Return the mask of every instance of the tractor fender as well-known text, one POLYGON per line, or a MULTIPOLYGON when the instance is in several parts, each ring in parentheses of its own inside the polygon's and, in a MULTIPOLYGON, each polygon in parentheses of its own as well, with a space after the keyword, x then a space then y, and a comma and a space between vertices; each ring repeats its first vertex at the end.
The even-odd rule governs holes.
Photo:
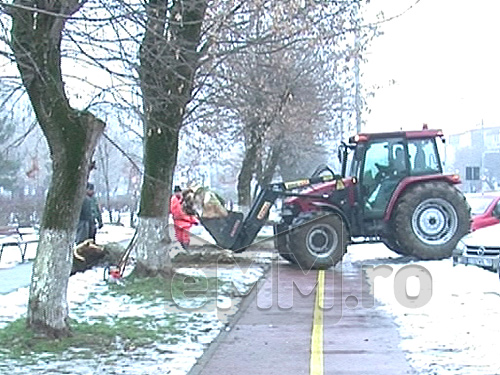
POLYGON ((447 183, 451 185, 458 184, 461 182, 458 175, 427 175, 423 176, 412 176, 406 177, 399 183, 397 187, 393 193, 391 198, 388 204, 383 220, 387 222, 391 219, 396 203, 400 196, 409 188, 416 184, 431 181, 441 181, 447 183))
POLYGON ((343 220, 346 227, 350 234, 351 227, 350 222, 345 213, 337 206, 333 204, 324 202, 314 202, 311 204, 315 206, 321 211, 331 213, 335 213, 339 215, 342 219, 343 220))

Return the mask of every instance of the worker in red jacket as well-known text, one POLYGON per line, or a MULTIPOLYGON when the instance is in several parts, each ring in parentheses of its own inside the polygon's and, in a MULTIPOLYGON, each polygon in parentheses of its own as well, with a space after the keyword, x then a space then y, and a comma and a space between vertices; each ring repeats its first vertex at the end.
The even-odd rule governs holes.
POLYGON ((190 235, 189 231, 192 226, 198 224, 198 220, 192 215, 186 214, 183 209, 182 204, 183 199, 181 187, 175 185, 174 192, 171 198, 170 205, 170 213, 172 214, 174 222, 175 235, 176 239, 180 242, 182 247, 186 250, 190 243, 190 235))

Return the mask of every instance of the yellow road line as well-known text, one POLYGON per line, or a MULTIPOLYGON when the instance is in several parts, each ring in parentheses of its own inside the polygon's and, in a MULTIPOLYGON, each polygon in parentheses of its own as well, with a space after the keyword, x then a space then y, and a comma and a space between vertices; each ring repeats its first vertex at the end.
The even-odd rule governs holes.
POLYGON ((323 349, 323 318, 324 296, 324 278, 325 280, 324 270, 320 270, 318 273, 317 292, 315 302, 313 317, 313 326, 311 340, 310 375, 323 375, 324 370, 323 349))

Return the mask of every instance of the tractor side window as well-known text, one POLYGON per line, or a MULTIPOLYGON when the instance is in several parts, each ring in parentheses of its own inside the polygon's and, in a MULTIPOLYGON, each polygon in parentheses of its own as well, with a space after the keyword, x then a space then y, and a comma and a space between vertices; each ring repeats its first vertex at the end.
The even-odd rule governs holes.
POLYGON ((360 176, 363 188, 364 195, 368 196, 372 194, 388 169, 390 160, 389 159, 389 152, 388 141, 382 142, 373 142, 367 147, 364 158, 364 166, 362 170, 362 176, 360 176))
POLYGON ((364 179, 374 179, 380 173, 382 168, 389 168, 389 160, 388 141, 378 142, 371 143, 365 154, 365 161, 363 175, 364 179))
POLYGON ((413 139, 408 141, 408 149, 410 158, 411 172, 414 175, 441 173, 442 167, 441 169, 440 161, 434 139, 413 139))
POLYGON ((366 152, 364 161, 365 165, 362 183, 362 193, 364 196, 364 202, 365 218, 375 219, 379 219, 384 216, 387 206, 394 192, 402 178, 406 175, 406 156, 404 144, 401 140, 392 138, 388 141, 372 142, 366 152))

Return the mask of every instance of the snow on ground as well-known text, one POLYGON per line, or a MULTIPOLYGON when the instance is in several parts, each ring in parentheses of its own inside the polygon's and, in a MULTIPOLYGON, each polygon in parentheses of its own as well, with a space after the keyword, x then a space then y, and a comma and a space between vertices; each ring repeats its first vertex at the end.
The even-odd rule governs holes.
POLYGON ((393 269, 389 277, 378 276, 370 279, 377 303, 377 307, 392 315, 399 328, 402 339, 402 346, 411 364, 419 374, 428 374, 443 375, 448 374, 461 375, 500 374, 500 358, 497 352, 496 339, 500 334, 500 283, 497 274, 474 266, 459 265, 454 267, 451 259, 436 261, 421 261, 398 263, 398 255, 387 249, 384 245, 372 244, 368 245, 352 245, 344 262, 360 262, 365 265, 388 266, 393 269), (403 303, 398 302, 395 292, 398 288, 417 301, 422 296, 423 307, 405 307, 407 300, 399 298, 403 303), (407 277, 395 276, 403 267, 408 272, 407 277), (416 268, 412 270, 409 266, 423 267, 424 270, 416 268), (426 288, 431 275, 431 288, 426 288))
MULTIPOLYGON (((134 229, 126 226, 106 224, 102 228, 97 231, 96 238, 96 243, 103 244, 110 242, 125 242, 131 239, 134 233, 134 229)), ((4 251, 0 260, 0 269, 7 268, 11 268, 21 261, 20 250, 14 246, 4 247, 4 251)), ((30 243, 27 245, 26 256, 25 254, 26 260, 31 260, 35 258, 38 243, 30 243)), ((32 233, 23 236, 24 240, 29 240, 37 238, 35 230, 33 228, 32 233)), ((13 241, 14 237, 12 237, 13 241)))
MULTIPOLYGON (((436 261, 413 261, 403 259, 380 244, 360 244, 351 246, 343 261, 343 266, 348 267, 354 264, 362 264, 371 276, 372 289, 377 302, 375 308, 380 309, 393 316, 402 337, 401 345, 408 359, 418 374, 448 375, 465 375, 500 374, 500 358, 496 352, 496 338, 500 336, 500 282, 496 274, 473 266, 453 266, 451 259, 436 261), (403 305, 417 305, 422 302, 420 307, 406 307, 403 305)), ((69 364, 63 360, 48 360, 29 366, 20 367, 13 363, 0 364, 0 373, 19 374, 48 374, 69 373, 77 375, 98 373, 103 374, 125 373, 132 374, 186 374, 207 346, 227 324, 228 317, 236 311, 238 303, 223 294, 195 314, 184 311, 176 311, 175 306, 168 306, 168 313, 177 312, 185 334, 177 344, 165 344, 158 347, 156 351, 141 352, 119 357, 119 344, 111 353, 98 355, 91 359, 74 361, 69 364), (230 306, 226 315, 217 314, 214 303, 218 306, 230 306)), ((124 297, 118 299, 98 293, 108 288, 102 279, 102 268, 71 276, 69 288, 69 300, 72 319, 91 321, 102 316, 125 316, 136 314, 155 317, 166 312, 165 307, 136 304, 132 304, 124 297)), ((21 288, 11 293, 0 295, 0 326, 21 316, 26 312, 28 288, 21 288)), ((262 269, 257 267, 245 272, 234 273, 229 269, 217 272, 220 278, 233 283, 239 291, 242 285, 252 286, 262 274, 262 269)), ((105 225, 98 235, 98 243, 128 241, 133 234, 133 230, 125 227, 105 225)), ((207 276, 213 276, 210 270, 183 269, 179 270, 186 274, 205 272, 207 276)), ((16 258, 17 254, 13 250, 7 257, 16 258)), ((197 235, 206 236, 201 230, 197 235)))
MULTIPOLYGON (((188 372, 207 347, 217 336, 221 330, 228 329, 229 318, 237 312, 242 295, 246 294, 264 274, 264 264, 258 262, 247 269, 239 269, 235 271, 231 265, 227 268, 184 268, 176 270, 181 277, 193 275, 218 278, 221 282, 221 287, 216 295, 208 298, 203 295, 170 303, 138 302, 124 295, 118 296, 107 294, 109 284, 103 280, 104 268, 97 268, 73 275, 70 279, 68 289, 68 301, 71 318, 81 322, 93 322, 128 317, 144 317, 158 322, 175 315, 174 319, 180 332, 171 336, 176 342, 157 343, 153 348, 138 348, 130 352, 119 341, 105 353, 95 353, 92 358, 69 358, 70 352, 59 356, 37 357, 34 363, 20 365, 17 361, 6 360, 0 363, 0 374, 70 374, 74 375, 105 374, 122 374, 183 375, 188 372)), ((12 321, 26 315, 29 287, 22 287, 12 292, 0 295, 0 329, 12 321)), ((121 226, 105 225, 98 233, 96 242, 101 244, 109 242, 121 242, 127 244, 133 235, 133 229, 121 226)), ((11 258, 1 262, 5 267, 14 267, 17 261, 13 253, 11 258)))
MULTIPOLYGON (((9 246, 5 247, 0 259, 0 270, 5 268, 9 268, 13 266, 22 261, 22 260, 19 248, 15 246, 9 246)), ((34 258, 36 253, 37 243, 29 243, 27 245, 25 257, 26 260, 34 258)), ((24 232, 23 239, 27 241, 32 240, 36 240, 38 236, 35 229, 28 230, 28 229, 24 227, 23 234, 24 232)), ((7 241, 10 240, 14 241, 17 239, 14 237, 3 237, 3 240, 7 241)))
MULTIPOLYGON (((118 342, 105 353, 94 353, 93 358, 67 358, 67 353, 61 357, 39 358, 33 363, 20 366, 18 362, 7 360, 0 364, 0 374, 69 374, 75 375, 100 374, 145 374, 158 375, 162 374, 182 375, 188 372, 207 347, 228 324, 230 318, 237 310, 242 297, 234 296, 231 287, 244 294, 253 286, 263 274, 263 268, 254 267, 238 276, 229 270, 213 270, 212 274, 206 270, 180 269, 176 271, 183 275, 202 274, 208 277, 215 276, 228 283, 226 293, 222 292, 215 299, 202 297, 198 299, 194 298, 180 303, 167 303, 137 302, 126 296, 113 296, 105 293, 109 286, 103 279, 103 268, 97 268, 71 276, 68 290, 68 300, 71 318, 81 322, 95 322, 127 317, 147 318, 157 322, 174 315, 179 332, 168 336, 177 342, 157 343, 154 347, 138 348, 130 352, 118 342), (223 307, 224 313, 220 314, 223 307)), ((26 313, 29 289, 26 287, 5 295, 0 295, 0 328, 9 322, 22 316, 26 313)))

